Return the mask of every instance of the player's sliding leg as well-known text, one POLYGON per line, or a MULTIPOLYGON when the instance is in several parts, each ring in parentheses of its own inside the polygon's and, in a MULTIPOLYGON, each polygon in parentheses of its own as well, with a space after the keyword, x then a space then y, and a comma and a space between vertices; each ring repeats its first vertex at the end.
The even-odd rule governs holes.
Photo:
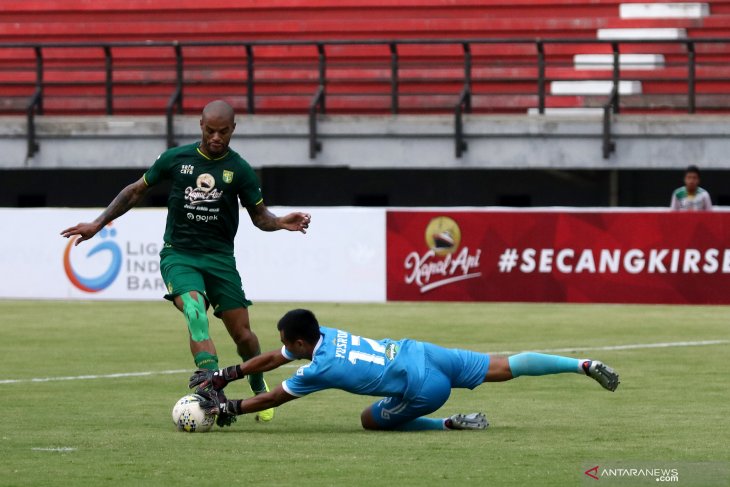
POLYGON ((391 428, 391 430, 400 431, 417 431, 440 430, 448 430, 446 422, 449 418, 434 418, 420 417, 403 423, 391 428))
POLYGON ((395 430, 402 431, 444 430, 482 430, 487 428, 489 423, 486 417, 483 413, 471 413, 469 414, 456 414, 447 418, 430 418, 422 417, 414 419, 395 428, 395 430))
MULTIPOLYGON (((250 328, 250 323, 248 311, 245 307, 241 307, 221 312, 221 317, 230 335, 236 344, 238 353, 244 362, 252 358, 261 354, 258 338, 250 328)), ((254 394, 259 394, 270 391, 265 381, 262 373, 249 374, 248 379, 251 389, 254 394)), ((272 420, 274 416, 274 408, 258 412, 255 418, 259 421, 267 422, 272 420)))
POLYGON ((184 314, 187 324, 190 337, 190 348, 197 368, 201 369, 218 370, 218 359, 213 341, 209 338, 209 324, 207 316, 207 304, 204 297, 198 292, 194 291, 190 291, 174 297, 174 305, 184 314))
POLYGON ((489 368, 485 377, 485 382, 492 382, 503 381, 522 376, 539 376, 566 373, 575 373, 589 376, 594 379, 605 388, 614 392, 619 383, 619 376, 613 369, 598 361, 537 353, 533 352, 525 352, 507 357, 499 356, 490 356, 489 368))
MULTIPOLYGON (((364 429, 373 430, 421 431, 430 430, 446 430, 447 428, 445 423, 447 418, 432 418, 420 417, 414 410, 421 409, 413 406, 407 401, 401 398, 393 397, 389 397, 376 402, 364 410, 361 415, 361 422, 364 429)), ((424 414, 427 414, 434 411, 432 410, 424 414)))
POLYGON ((445 430, 456 430, 485 429, 489 424, 484 414, 480 413, 462 414, 457 414, 447 418, 412 417, 414 408, 410 407, 399 398, 386 398, 375 403, 364 410, 361 416, 361 421, 364 428, 370 430, 410 431, 445 430), (400 413, 387 413, 388 419, 382 417, 384 407, 402 408, 400 413))
POLYGON ((484 429, 488 424, 483 414, 477 413, 466 415, 455 415, 449 418, 428 418, 424 416, 438 410, 448 400, 451 390, 451 381, 442 371, 434 369, 426 369, 421 388, 415 397, 407 399, 398 397, 389 397, 376 402, 364 410, 360 417, 364 429, 375 430, 418 431, 433 430, 470 429, 484 429))

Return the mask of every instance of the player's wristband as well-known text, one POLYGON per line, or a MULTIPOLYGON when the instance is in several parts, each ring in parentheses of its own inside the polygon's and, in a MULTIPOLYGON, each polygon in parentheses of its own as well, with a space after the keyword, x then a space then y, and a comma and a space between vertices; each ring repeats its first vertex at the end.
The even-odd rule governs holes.
POLYGON ((242 410, 242 404, 243 400, 228 400, 227 403, 226 407, 227 411, 228 411, 238 416, 244 414, 242 410))
POLYGON ((239 365, 231 366, 219 370, 218 374, 228 383, 245 377, 241 370, 240 363, 239 365))

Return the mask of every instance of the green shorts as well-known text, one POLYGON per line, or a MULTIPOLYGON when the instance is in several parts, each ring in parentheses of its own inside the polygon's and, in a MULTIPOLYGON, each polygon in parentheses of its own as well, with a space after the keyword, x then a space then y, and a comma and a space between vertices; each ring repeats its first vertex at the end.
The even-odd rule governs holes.
POLYGON ((191 291, 196 291, 202 294, 213 308, 215 316, 220 317, 220 312, 252 305, 251 301, 246 298, 241 279, 236 267, 235 257, 231 255, 216 253, 201 254, 182 251, 174 248, 166 247, 160 253, 160 270, 168 291, 164 298, 172 301, 175 297, 191 291))

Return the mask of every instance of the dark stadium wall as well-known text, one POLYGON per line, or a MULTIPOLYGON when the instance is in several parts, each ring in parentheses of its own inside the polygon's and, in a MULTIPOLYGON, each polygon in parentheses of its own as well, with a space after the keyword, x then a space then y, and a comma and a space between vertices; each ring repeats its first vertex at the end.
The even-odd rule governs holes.
MULTIPOLYGON (((258 170, 267 204, 272 205, 329 206, 533 206, 610 206, 610 171, 599 170, 357 170, 346 168, 287 168, 277 167, 258 170)), ((138 169, 80 170, 0 170, 0 207, 104 207, 126 185, 141 177, 142 171, 138 169)), ((663 170, 634 170, 618 172, 618 205, 623 206, 668 206, 671 192, 682 184, 682 172, 663 170)), ((714 204, 730 206, 730 171, 704 171, 701 184, 711 193, 714 204)), ((149 206, 166 206, 167 186, 161 185, 152 189, 145 203, 149 206)))

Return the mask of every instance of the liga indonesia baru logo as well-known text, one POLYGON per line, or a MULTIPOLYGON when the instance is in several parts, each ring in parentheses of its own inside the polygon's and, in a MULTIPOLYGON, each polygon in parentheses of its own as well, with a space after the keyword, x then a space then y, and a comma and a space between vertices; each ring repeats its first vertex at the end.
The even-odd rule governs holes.
POLYGON ((77 272, 72 263, 71 255, 74 244, 80 237, 76 237, 69 240, 64 252, 63 262, 65 272, 68 278, 73 285, 80 290, 91 293, 102 291, 111 285, 115 280, 119 274, 122 264, 122 251, 116 242, 112 240, 116 235, 116 230, 109 225, 101 230, 98 234, 102 241, 90 249, 85 257, 89 259, 101 252, 109 252, 111 257, 108 267, 101 273, 94 277, 83 276, 77 272))
POLYGON ((409 272, 404 280, 408 284, 414 284, 419 287, 421 293, 425 293, 434 289, 461 281, 480 277, 482 272, 476 272, 480 266, 481 249, 477 249, 473 254, 469 252, 469 248, 465 246, 459 250, 461 243, 461 229, 455 220, 446 216, 440 216, 432 219, 426 227, 425 234, 425 239, 428 250, 424 254, 414 251, 407 255, 404 263, 405 269, 409 272))

